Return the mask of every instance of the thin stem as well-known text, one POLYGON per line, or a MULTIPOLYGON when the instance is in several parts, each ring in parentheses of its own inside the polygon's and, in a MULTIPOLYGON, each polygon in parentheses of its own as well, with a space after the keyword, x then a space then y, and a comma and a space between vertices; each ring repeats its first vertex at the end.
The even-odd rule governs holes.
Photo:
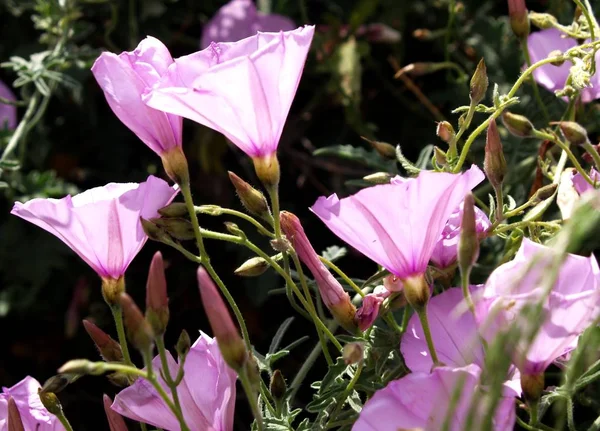
POLYGON ((408 325, 408 324, 410 317, 410 308, 407 306, 405 306, 402 321, 400 328, 400 333, 402 334, 406 332, 408 325))
POLYGON ((461 282, 462 292, 466 303, 471 313, 475 316, 475 309, 473 301, 470 292, 469 288, 470 282, 470 278, 471 266, 463 272, 461 270, 461 282))
POLYGON ((428 320, 426 309, 426 306, 419 309, 415 309, 419 317, 423 330, 424 334, 431 357, 432 361, 435 366, 440 364, 433 342, 428 320))
POLYGON ((166 353, 163 334, 156 337, 155 341, 159 354, 160 359, 161 361, 163 378, 171 390, 172 395, 174 404, 176 408, 180 411, 182 411, 176 384, 171 375, 166 353))
POLYGON ((455 159, 457 155, 457 146, 460 139, 465 132, 470 126, 475 112, 476 104, 470 103, 465 119, 462 125, 454 137, 449 144, 448 157, 450 159, 455 159))
POLYGON ((594 182, 583 168, 575 156, 570 149, 568 143, 564 143, 554 135, 540 131, 535 131, 534 134, 537 138, 550 140, 558 146, 565 152, 575 168, 589 184, 594 185, 594 182))
POLYGON ((19 107, 27 106, 27 102, 26 101, 18 100, 11 100, 0 96, 0 103, 3 104, 15 106, 21 106, 19 107))
POLYGON ((61 408, 55 415, 59 420, 61 424, 62 424, 66 431, 73 431, 73 429, 61 408))
POLYGON ((390 328, 394 330, 400 334, 403 334, 404 331, 402 329, 398 324, 391 313, 388 313, 383 316, 383 318, 390 327, 390 328))
POLYGON ((273 214, 273 225, 275 236, 279 240, 282 236, 280 224, 280 206, 278 188, 277 186, 273 186, 268 188, 268 192, 271 203, 271 206, 273 214))
MULTIPOLYGON (((345 389, 329 419, 329 423, 333 422, 340 412, 343 406, 352 392, 361 374, 364 365, 362 359, 358 364, 354 375, 349 383, 345 389)), ((328 425, 326 429, 331 428, 331 425, 328 425)))
POLYGON ((366 296, 359 286, 353 281, 337 266, 329 260, 321 256, 318 256, 322 263, 323 263, 335 272, 359 295, 362 297, 366 296))
POLYGON ((141 431, 147 431, 147 425, 143 422, 139 422, 140 427, 141 431))
MULTIPOLYGON (((242 212, 238 211, 232 209, 219 207, 218 214, 224 214, 231 215, 242 219, 247 221, 256 227, 259 232, 264 235, 273 238, 276 236, 272 232, 268 231, 263 225, 251 216, 242 212)), ((214 211, 210 211, 209 208, 213 206, 207 205, 209 206, 200 206, 194 207, 197 213, 212 215, 214 214, 214 211)))
POLYGON ((255 392, 252 388, 250 380, 244 368, 238 374, 240 381, 245 392, 247 396, 250 407, 256 421, 258 431, 262 431, 264 429, 262 420, 262 416, 258 407, 257 398, 255 392))
POLYGON ((500 184, 496 187, 494 187, 494 189, 496 197, 497 204, 496 213, 496 223, 500 223, 503 219, 504 217, 503 210, 504 206, 503 199, 503 194, 502 185, 500 184))
MULTIPOLYGON (((550 117, 546 107, 541 98, 539 87, 536 81, 532 79, 533 86, 534 96, 544 117, 545 124, 549 123, 550 117)), ((531 58, 529 53, 528 44, 528 37, 524 37, 520 40, 524 56, 527 67, 530 67, 532 65, 531 58)))
POLYGON ((538 424, 538 401, 534 402, 528 403, 530 416, 529 423, 532 427, 538 424))
POLYGON ((119 342, 121 346, 122 351, 125 364, 133 366, 130 355, 127 342, 123 320, 122 310, 120 305, 109 305, 112 313, 116 328, 119 342))
POLYGON ((0 159, 1 162, 7 159, 16 148, 20 140, 25 136, 28 129, 28 124, 34 116, 42 97, 41 93, 36 91, 29 102, 26 112, 13 133, 0 159))
POLYGON ((269 394, 268 388, 266 386, 262 378, 260 380, 260 395, 263 400, 263 401, 270 413, 275 417, 278 413, 275 409, 271 404, 270 400, 271 398, 269 394))

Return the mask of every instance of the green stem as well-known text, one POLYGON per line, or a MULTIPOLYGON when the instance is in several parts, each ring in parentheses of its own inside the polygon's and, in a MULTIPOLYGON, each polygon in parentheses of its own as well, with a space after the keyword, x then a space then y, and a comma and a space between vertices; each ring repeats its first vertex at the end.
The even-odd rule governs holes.
POLYGON ((449 144, 448 157, 451 161, 455 159, 457 155, 457 146, 460 139, 465 132, 470 126, 475 112, 476 104, 470 103, 465 119, 457 133, 454 137, 449 144))
POLYGON ((333 428, 329 425, 333 422, 340 412, 343 406, 352 392, 361 374, 364 365, 362 359, 358 364, 354 375, 351 380, 346 387, 329 419, 327 429, 333 428))
POLYGON ((500 184, 496 187, 494 187, 494 189, 496 197, 497 204, 496 215, 496 223, 500 223, 503 219, 504 217, 503 210, 504 206, 503 199, 503 195, 502 184, 500 184))
POLYGON ((400 328, 400 333, 402 334, 406 332, 408 325, 408 324, 410 317, 410 308, 407 306, 405 306, 404 309, 402 321, 400 328))
POLYGON ((141 431, 147 431, 147 427, 145 423, 143 422, 139 422, 140 427, 141 431))
POLYGON ((65 429, 67 431, 73 431, 73 429, 61 408, 57 413, 55 416, 57 417, 62 425, 65 429))
POLYGON ((535 137, 542 139, 550 140, 558 146, 564 151, 575 168, 589 184, 594 185, 594 181, 590 177, 581 165, 575 156, 570 149, 568 143, 564 143, 554 135, 540 131, 535 131, 534 134, 535 137))
POLYGON ((426 306, 419 309, 415 309, 419 317, 423 330, 424 334, 431 357, 434 366, 440 365, 440 364, 434 345, 430 329, 426 310, 426 306))
POLYGON ((271 404, 271 397, 270 397, 268 389, 265 384, 262 378, 260 380, 260 394, 266 407, 273 416, 277 416, 279 414, 271 404))
MULTIPOLYGON (((534 96, 544 117, 545 124, 550 123, 550 117, 546 107, 541 98, 539 87, 536 81, 532 79, 534 96)), ((532 65, 531 58, 529 53, 528 44, 528 39, 529 38, 525 37, 520 40, 527 67, 529 67, 532 65)))
POLYGON ((22 107, 24 106, 27 106, 27 102, 26 101, 18 100, 11 100, 0 96, 0 103, 3 104, 22 107))
POLYGON ((280 224, 280 206, 278 188, 277 186, 273 186, 268 188, 268 192, 271 203, 271 206, 273 214, 273 225, 275 236, 279 240, 282 236, 280 224))
POLYGON ((42 97, 41 93, 36 91, 30 100, 26 111, 10 139, 0 158, 0 162, 5 161, 17 147, 20 140, 25 137, 29 123, 34 116, 42 97))
POLYGON ((402 329, 398 324, 391 313, 388 313, 383 316, 383 318, 390 327, 392 329, 402 335, 404 331, 402 329))
POLYGON ((155 341, 158 351, 162 366, 162 371, 163 377, 166 383, 170 389, 172 394, 173 400, 175 406, 180 412, 182 411, 176 384, 171 375, 165 348, 164 339, 163 335, 155 337, 155 341))
POLYGON ((238 374, 240 381, 248 399, 249 404, 256 421, 258 431, 262 431, 264 428, 262 418, 262 416, 258 407, 257 397, 253 389, 246 371, 243 368, 238 374))
POLYGON ((471 268, 469 267, 463 273, 461 270, 461 282, 462 292, 466 303, 471 313, 475 316, 475 309, 473 301, 470 292, 469 288, 470 282, 470 276, 471 268))
POLYGON ((120 305, 109 305, 112 313, 116 328, 119 342, 121 346, 122 351, 125 364, 133 366, 133 362, 132 362, 128 347, 123 320, 122 310, 120 305))
MULTIPOLYGON (((264 235, 272 238, 276 236, 273 233, 269 231, 259 222, 251 216, 242 212, 238 211, 232 209, 219 207, 218 212, 219 216, 221 214, 231 215, 242 219, 247 221, 256 227, 259 232, 264 235)), ((199 206, 195 207, 195 212, 203 214, 214 215, 215 211, 209 209, 214 206, 208 205, 206 206, 199 206)))

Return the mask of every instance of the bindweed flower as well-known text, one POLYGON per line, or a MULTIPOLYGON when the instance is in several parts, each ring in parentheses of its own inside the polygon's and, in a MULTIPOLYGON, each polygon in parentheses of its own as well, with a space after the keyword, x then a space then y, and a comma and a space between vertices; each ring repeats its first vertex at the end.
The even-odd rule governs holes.
POLYGON ((483 180, 484 176, 480 169, 473 165, 468 171, 461 174, 422 172, 417 178, 393 182, 389 184, 370 187, 346 198, 340 199, 335 194, 328 197, 320 197, 311 209, 336 235, 402 280, 417 275, 423 274, 449 218, 462 201, 467 193, 483 180))
MULTIPOLYGON (((384 388, 376 392, 365 404, 352 431, 390 431, 407 430, 438 431, 442 429, 447 421, 449 431, 461 431, 465 429, 466 422, 472 402, 476 400, 480 407, 475 413, 470 429, 484 429, 477 426, 485 419, 484 414, 486 392, 479 385, 481 370, 477 365, 472 364, 461 368, 455 368, 442 366, 434 368, 431 372, 414 372, 390 383, 384 388), (455 404, 453 398, 455 394, 457 399, 455 404)), ((515 421, 515 394, 508 388, 502 396, 492 418, 492 430, 497 431, 512 431, 515 421)))
POLYGON ((25 431, 64 431, 65 429, 60 422, 57 417, 50 413, 43 405, 39 398, 38 391, 41 387, 38 381, 33 378, 28 376, 15 385, 9 388, 3 387, 0 396, 0 431, 8 431, 8 400, 12 397, 18 410, 25 431))
MULTIPOLYGON (((583 176, 575 171, 573 171, 571 179, 576 192, 580 195, 588 191, 597 189, 594 186, 587 182, 583 176)), ((592 168, 589 173, 590 177, 596 185, 596 187, 600 186, 600 173, 596 169, 592 168)))
POLYGON ((203 28, 201 42, 201 50, 207 47, 213 42, 234 42, 254 35, 258 32, 266 32, 289 31, 297 27, 292 20, 284 16, 276 14, 267 14, 257 11, 256 6, 252 0, 231 0, 219 9, 213 17, 207 22, 203 28))
MULTIPOLYGON (((15 105, 5 104, 0 102, 0 130, 6 129, 11 130, 15 129, 17 125, 17 109, 15 105)), ((0 81, 0 97, 13 101, 15 101, 16 97, 8 86, 4 82, 0 81)))
MULTIPOLYGON (((131 262, 145 243, 147 239, 140 223, 140 217, 147 218, 157 217, 157 210, 168 204, 178 192, 177 188, 170 187, 165 181, 150 175, 144 183, 112 183, 85 191, 73 197, 67 196, 61 199, 33 199, 25 203, 15 203, 11 213, 44 229, 58 237, 86 262, 108 285, 110 281, 120 280, 131 262)), ((121 293, 115 289, 114 295, 121 293)))
MULTIPOLYGON (((184 377, 177 388, 185 422, 194 430, 232 431, 236 390, 235 384, 236 374, 223 360, 216 340, 201 332, 200 336, 187 355, 184 366, 184 377)), ((112 406, 113 410, 121 415, 137 421, 144 422, 167 431, 176 431, 180 429, 180 423, 149 382, 140 378, 131 386, 118 393, 112 406)), ((167 361, 171 375, 177 376, 179 365, 167 350, 167 361)), ((154 370, 159 377, 162 367, 159 356, 158 355, 153 361, 154 370)), ((160 376, 159 383, 171 398, 171 391, 160 376)))
POLYGON ((543 292, 542 276, 548 271, 554 256, 553 249, 533 242, 528 239, 524 239, 514 260, 500 266, 491 274, 486 283, 480 299, 476 305, 476 319, 481 328, 480 332, 489 342, 502 331, 509 330, 512 324, 518 324, 522 334, 528 334, 540 325, 531 342, 522 337, 515 345, 513 353, 513 361, 524 375, 539 375, 556 359, 575 347, 577 338, 598 316, 600 300, 600 272, 595 256, 586 257, 568 254, 561 266, 556 281, 549 292, 543 292), (540 318, 535 321, 526 315, 524 308, 536 306, 539 302, 543 306, 540 318))
MULTIPOLYGON (((578 45, 574 39, 564 37, 562 32, 554 28, 549 28, 533 33, 528 36, 528 46, 532 64, 548 57, 551 52, 558 50, 563 52, 578 45)), ((575 73, 583 66, 580 60, 574 65, 570 62, 566 62, 560 66, 556 66, 552 64, 546 64, 534 70, 533 74, 535 81, 550 91, 560 90, 564 88, 572 68, 575 67, 575 73)), ((589 78, 589 87, 581 89, 581 100, 584 102, 589 102, 600 97, 600 75, 597 73, 590 77, 589 73, 582 69, 578 75, 578 80, 582 85, 586 86, 585 80, 589 78)), ((600 53, 596 52, 596 62, 600 61, 600 53)))
POLYGON ((384 299, 390 296, 391 292, 383 286, 377 286, 372 293, 366 295, 363 299, 362 306, 356 311, 355 320, 360 330, 364 331, 371 327, 379 315, 379 311, 384 299))
POLYGON ((213 129, 223 134, 249 156, 253 158, 259 178, 265 183, 278 181, 279 167, 274 165, 277 161, 275 154, 288 113, 299 83, 314 33, 314 26, 305 26, 292 31, 272 33, 260 33, 237 42, 225 43, 213 43, 204 50, 176 59, 158 85, 148 91, 144 99, 150 107, 190 119, 213 129), (276 169, 277 178, 264 179, 267 173, 276 169))
MULTIPOLYGON (((453 264, 457 259, 458 244, 460 231, 460 227, 463 214, 464 203, 461 203, 459 207, 452 213, 445 226, 436 244, 431 257, 431 262, 438 268, 443 269, 453 264)), ((491 222, 485 213, 477 207, 474 207, 476 232, 480 234, 488 230, 491 226, 491 222)))
POLYGON ((180 148, 182 143, 182 118, 147 106, 142 100, 142 94, 156 85, 161 78, 167 71, 173 60, 166 46, 156 38, 146 37, 133 52, 124 52, 118 55, 107 52, 102 53, 95 62, 92 68, 92 72, 103 91, 109 105, 117 117, 151 149, 161 157, 171 150, 180 148))
POLYGON ((349 295, 320 260, 318 255, 308 239, 298 217, 291 213, 286 211, 282 211, 280 216, 281 220, 281 227, 287 238, 291 243, 301 261, 307 266, 314 278, 322 298, 323 302, 330 311, 340 325, 350 332, 354 332, 356 328, 355 320, 356 308, 352 303, 349 295))
POLYGON ((161 252, 156 252, 152 259, 149 271, 146 288, 146 319, 150 324, 155 334, 159 335, 164 334, 169 320, 169 312, 167 291, 167 287, 164 264, 161 252))

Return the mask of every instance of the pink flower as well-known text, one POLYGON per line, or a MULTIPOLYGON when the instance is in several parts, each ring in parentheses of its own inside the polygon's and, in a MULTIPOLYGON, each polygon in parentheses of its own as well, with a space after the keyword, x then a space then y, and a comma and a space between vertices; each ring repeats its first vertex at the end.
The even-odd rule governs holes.
MULTIPOLYGON (((584 179, 581 174, 580 174, 573 170, 572 182, 575 189, 579 195, 581 195, 586 192, 590 190, 595 190, 595 188, 584 179)), ((589 173, 591 179, 595 182, 597 186, 600 185, 600 173, 596 169, 592 168, 589 173)))
POLYGON ((297 89, 314 32, 314 26, 306 26, 293 31, 273 33, 263 33, 232 43, 213 43, 206 49, 177 59, 157 86, 147 92, 144 99, 149 106, 169 113, 183 116, 213 129, 223 134, 250 157, 267 157, 275 153, 289 110, 297 89))
POLYGON ((391 292, 383 286, 377 286, 372 293, 366 295, 364 298, 361 306, 356 313, 355 320, 360 330, 365 332, 375 321, 379 314, 379 310, 385 298, 390 296, 391 292))
POLYGON ((37 390, 41 387, 37 380, 28 376, 15 385, 9 388, 3 387, 3 391, 0 394, 0 431, 8 431, 8 400, 11 396, 15 402, 20 415, 25 430, 46 431, 64 431, 64 428, 56 417, 48 412, 40 400, 37 390))
MULTIPOLYGON (((459 399, 448 418, 450 431, 463 431, 472 401, 477 402, 483 409, 486 403, 482 402, 485 396, 485 389, 479 386, 480 368, 473 364, 461 368, 437 367, 431 372, 415 372, 391 383, 377 392, 364 406, 357 421, 352 428, 353 431, 392 431, 417 429, 425 431, 438 431, 442 429, 451 407, 451 400, 456 390, 459 399)), ((500 401, 494 415, 492 429, 496 431, 512 431, 515 421, 515 408, 514 395, 508 391, 500 401)), ((484 429, 478 427, 484 419, 483 412, 475 415, 472 429, 484 429)))
POLYGON ((469 191, 484 179, 484 175, 479 168, 473 166, 468 171, 461 174, 423 172, 416 178, 393 184, 378 185, 364 189, 349 197, 340 200, 335 194, 327 198, 321 196, 311 209, 336 235, 402 280, 412 276, 424 273, 438 241, 451 214, 459 205, 469 191))
POLYGON ((180 116, 168 114, 159 110, 148 107, 142 100, 142 94, 157 84, 160 79, 167 71, 173 60, 166 46, 153 37, 146 37, 133 52, 124 52, 118 55, 107 52, 102 53, 92 67, 92 72, 105 95, 108 103, 117 117, 151 149, 160 156, 172 149, 181 147, 182 141, 182 120, 180 116))
MULTIPOLYGON (((0 101, 0 130, 6 129, 11 130, 15 129, 17 125, 17 111, 16 106, 2 103, 0 101)), ((0 97, 13 101, 15 101, 16 97, 8 86, 4 82, 0 81, 0 97)))
POLYGON ((254 35, 258 32, 266 32, 287 31, 294 30, 296 26, 292 20, 284 16, 276 14, 265 14, 257 11, 255 4, 252 0, 232 0, 219 9, 215 15, 207 22, 203 29, 201 43, 201 48, 203 49, 209 46, 211 42, 234 42, 254 35))
MULTIPOLYGON (((556 28, 550 28, 533 33, 528 36, 528 45, 531 62, 534 63, 547 58, 550 53, 557 50, 563 52, 578 45, 574 39, 566 37, 562 37, 563 33, 556 28)), ((572 66, 571 62, 567 61, 560 66, 556 66, 549 64, 540 67, 533 71, 534 80, 547 89, 552 92, 564 88, 572 66)), ((591 79, 591 86, 581 91, 581 100, 584 102, 589 102, 600 97, 600 76, 597 72, 591 79)), ((596 62, 600 61, 600 53, 596 52, 596 62)))
MULTIPOLYGON (((218 347, 216 340, 201 332, 199 337, 189 352, 184 365, 184 377, 177 389, 186 423, 194 430, 232 431, 236 390, 236 373, 225 364, 218 347)), ((113 411, 131 419, 144 422, 167 431, 176 431, 180 429, 179 422, 152 386, 145 380, 140 378, 131 386, 118 393, 112 406, 113 411)), ((179 366, 168 351, 167 358, 171 375, 176 377, 179 366)), ((156 356, 153 361, 154 368, 159 376, 162 369, 160 358, 156 356)), ((160 383, 170 397, 171 393, 165 382, 159 377, 160 383)))
MULTIPOLYGON (((454 210, 446 224, 432 254, 431 259, 432 263, 439 268, 446 268, 455 262, 457 258, 457 250, 460 231, 460 227, 463 214, 463 202, 459 207, 454 210)), ((474 206, 476 222, 476 233, 484 233, 491 225, 491 224, 486 214, 478 208, 474 206)))
POLYGON ((524 239, 522 245, 513 261, 501 265, 490 275, 483 291, 481 300, 476 304, 476 317, 482 334, 490 343, 498 333, 516 323, 523 334, 530 332, 533 324, 540 324, 523 317, 523 306, 534 306, 542 301, 543 311, 541 316, 541 325, 531 344, 524 339, 519 341, 514 347, 513 360, 522 373, 530 375, 540 374, 557 358, 572 350, 578 337, 598 316, 600 300, 600 272, 597 261, 593 256, 587 257, 569 254, 561 266, 557 280, 548 295, 543 290, 542 277, 549 269, 555 252, 551 248, 535 243, 528 239, 524 239), (527 271, 530 262, 535 262, 531 270, 527 271))
POLYGON ((140 217, 151 218, 158 216, 157 210, 167 205, 174 198, 178 191, 159 178, 150 175, 144 183, 111 183, 104 186, 91 189, 72 197, 70 195, 60 199, 33 199, 25 203, 15 203, 11 213, 28 221, 52 233, 64 242, 102 277, 118 279, 123 275, 131 262, 145 243, 147 238, 140 223, 140 217))

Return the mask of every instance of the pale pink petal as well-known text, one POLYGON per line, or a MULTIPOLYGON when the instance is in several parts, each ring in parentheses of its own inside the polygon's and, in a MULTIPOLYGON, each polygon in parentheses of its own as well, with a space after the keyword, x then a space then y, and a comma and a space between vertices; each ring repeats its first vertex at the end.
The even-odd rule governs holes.
MULTIPOLYGON (((551 28, 532 33, 528 37, 528 45, 531 62, 535 63, 548 57, 551 52, 557 50, 563 52, 577 45, 575 40, 570 38, 562 37, 562 33, 557 29, 551 28)), ((552 92, 564 88, 569 74, 571 63, 567 61, 562 66, 555 66, 550 64, 542 66, 533 71, 534 79, 541 85, 552 92)))
MULTIPOLYGON (((8 104, 0 103, 0 130, 2 130, 6 127, 8 130, 12 130, 16 128, 17 124, 17 110, 16 106, 8 104)), ((16 97, 12 91, 4 82, 0 81, 0 97, 13 101, 15 101, 16 97)))

